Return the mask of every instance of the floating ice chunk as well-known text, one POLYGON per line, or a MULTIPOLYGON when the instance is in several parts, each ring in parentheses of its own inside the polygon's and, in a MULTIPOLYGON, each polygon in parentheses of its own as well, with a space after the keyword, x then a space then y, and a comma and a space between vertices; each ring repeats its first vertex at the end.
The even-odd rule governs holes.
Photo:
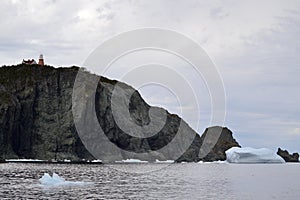
POLYGON ((225 160, 226 161, 219 160, 211 162, 213 163, 222 164, 226 164, 229 163, 225 160))
POLYGON ((61 177, 55 173, 54 172, 52 178, 48 173, 44 173, 44 175, 39 179, 40 183, 44 186, 52 187, 63 186, 69 186, 76 185, 80 186, 86 184, 85 182, 73 181, 67 181, 62 177, 61 177))
POLYGON ((232 163, 285 163, 284 159, 271 150, 266 148, 254 149, 255 148, 246 147, 242 148, 238 147, 232 147, 225 152, 226 154, 227 162, 232 163))
POLYGON ((47 173, 45 173, 43 177, 40 179, 39 179, 41 183, 41 184, 46 185, 53 185, 60 184, 66 181, 65 180, 65 179, 61 177, 60 177, 55 173, 54 172, 52 177, 47 173))
POLYGON ((102 160, 93 160, 90 162, 95 163, 102 163, 102 160))
POLYGON ((115 161, 115 163, 148 163, 148 161, 144 161, 137 159, 128 159, 120 161, 115 161))
POLYGON ((32 159, 6 159, 7 162, 43 162, 46 160, 32 159))
POLYGON ((161 161, 157 159, 156 159, 155 163, 174 163, 174 160, 167 160, 161 161))
POLYGON ((197 163, 204 164, 227 164, 228 163, 225 159, 225 161, 218 160, 216 161, 208 162, 200 161, 197 163))

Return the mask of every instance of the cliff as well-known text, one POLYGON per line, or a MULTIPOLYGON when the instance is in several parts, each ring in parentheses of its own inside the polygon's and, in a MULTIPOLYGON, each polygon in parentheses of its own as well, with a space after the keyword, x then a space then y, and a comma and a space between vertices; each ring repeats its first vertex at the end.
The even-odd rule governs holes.
MULTIPOLYGON (((58 160, 71 159, 69 160, 94 159, 94 156, 86 148, 78 134, 74 123, 74 119, 72 111, 72 96, 75 79, 79 69, 78 67, 64 68, 54 68, 50 66, 26 65, 19 65, 17 66, 4 66, 0 68, 0 155, 3 159, 13 158, 31 158, 47 160, 53 159, 58 160)), ((96 88, 95 100, 95 104, 97 119, 107 138, 119 148, 124 150, 129 153, 121 152, 120 157, 113 156, 105 158, 109 161, 130 158, 134 155, 130 152, 141 153, 150 153, 151 160, 158 159, 162 160, 169 159, 175 159, 178 161, 185 161, 189 162, 202 160, 206 161, 221 160, 225 160, 225 151, 233 146, 240 146, 233 138, 232 134, 227 128, 217 127, 208 128, 201 137, 181 119, 176 115, 167 112, 165 124, 158 133, 150 137, 139 138, 126 134, 118 125, 113 117, 111 102, 113 88, 119 82, 85 72, 91 76, 99 78, 99 82, 96 88), (176 143, 175 137, 179 129, 186 139, 192 141, 191 145, 187 148, 183 147, 178 143, 176 150, 184 152, 180 158, 174 157, 174 148, 165 150, 158 153, 155 151, 161 149, 173 140, 176 143), (213 134, 217 131, 221 132, 220 138, 211 152, 201 158, 201 150, 206 134, 213 134)), ((143 100, 138 92, 134 91, 129 103, 128 108, 131 117, 134 122, 141 126, 145 126, 150 123, 149 110, 151 107, 143 100)), ((134 88, 122 83, 123 89, 129 90, 134 88)), ((143 159, 143 155, 133 157, 143 159)), ((89 115, 89 113, 81 113, 81 115, 89 115)), ((120 99, 117 103, 123 104, 120 99)), ((131 131, 131 125, 127 126, 131 131)))
POLYGON ((0 154, 4 158, 33 158, 49 160, 52 159, 67 159, 90 158, 92 157, 85 149, 75 132, 71 109, 72 103, 71 99, 72 95, 72 86, 77 72, 77 68, 65 68, 41 67, 37 65, 18 65, 20 66, 4 67, 0 68, 0 89, 1 103, 0 108, 1 112, 0 117, 0 154))

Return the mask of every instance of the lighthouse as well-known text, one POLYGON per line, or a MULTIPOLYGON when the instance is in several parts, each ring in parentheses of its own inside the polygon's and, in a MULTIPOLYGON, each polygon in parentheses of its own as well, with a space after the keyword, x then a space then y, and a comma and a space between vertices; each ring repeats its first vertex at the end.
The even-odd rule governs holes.
POLYGON ((39 60, 38 65, 44 66, 44 62, 43 55, 42 53, 39 57, 39 60))

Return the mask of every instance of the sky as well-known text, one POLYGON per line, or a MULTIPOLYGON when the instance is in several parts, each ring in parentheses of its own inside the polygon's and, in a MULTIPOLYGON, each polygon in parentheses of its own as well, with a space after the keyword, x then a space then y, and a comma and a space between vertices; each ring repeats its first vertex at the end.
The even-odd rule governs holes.
MULTIPOLYGON (((152 0, 154 1, 132 0, 89 1, 69 0, 58 1, 54 0, 37 1, 29 0, 3 0, 0 7, 0 65, 19 64, 22 59, 37 58, 43 52, 46 63, 55 66, 82 66, 91 52, 105 41, 120 33, 136 29, 148 27, 154 27, 176 31, 191 38, 201 46, 215 65, 223 81, 226 97, 226 117, 223 125, 232 130, 236 139, 243 146, 258 147, 266 147, 276 150, 279 146, 292 152, 296 151, 300 152, 300 55, 300 2, 291 0, 283 1, 270 0, 256 1, 220 0, 206 1, 152 0)), ((191 107, 188 98, 181 102, 176 98, 176 94, 167 87, 157 84, 147 84, 143 86, 128 82, 138 89, 149 104, 165 107, 171 112, 179 114, 200 134, 210 123, 211 112, 210 95, 205 86, 205 81, 196 78, 183 61, 164 52, 146 51, 137 52, 120 59, 103 75, 122 80, 122 75, 133 67, 148 63, 153 59, 176 68, 186 80, 191 80, 192 88, 198 91, 196 95, 201 111, 191 107), (198 116, 199 112, 201 117, 200 126, 198 116)), ((103 73, 86 66, 88 70, 98 73, 103 73)), ((140 78, 147 78, 144 74, 140 78)))

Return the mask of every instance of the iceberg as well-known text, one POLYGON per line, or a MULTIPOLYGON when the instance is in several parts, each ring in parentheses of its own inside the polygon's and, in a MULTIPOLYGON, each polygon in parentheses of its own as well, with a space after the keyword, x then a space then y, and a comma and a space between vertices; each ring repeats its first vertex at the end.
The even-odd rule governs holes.
POLYGON ((167 163, 168 164, 176 162, 173 160, 160 160, 156 159, 155 163, 167 163))
POLYGON ((225 152, 226 154, 226 161, 230 163, 285 163, 284 159, 271 150, 266 148, 262 148, 256 149, 249 147, 239 148, 241 147, 232 147, 225 152))
POLYGON ((33 159, 6 159, 6 162, 45 162, 45 160, 33 159))
POLYGON ((39 180, 43 187, 44 186, 52 187, 63 186, 71 186, 78 185, 80 186, 86 184, 85 182, 73 181, 67 181, 63 178, 58 175, 59 174, 53 173, 52 178, 48 173, 44 173, 44 175, 39 180))
POLYGON ((214 161, 210 163, 219 164, 225 164, 229 163, 225 160, 226 161, 220 160, 216 160, 218 161, 214 161))
POLYGON ((115 161, 115 163, 148 163, 148 161, 144 161, 137 159, 128 159, 120 161, 115 161))
MULTIPOLYGON (((136 159, 125 159, 127 160, 115 161, 115 163, 131 163, 129 164, 138 163, 149 163, 149 161, 142 160, 136 159)), ((167 164, 174 163, 174 160, 160 160, 156 159, 154 163, 163 163, 167 164)), ((151 160, 150 163, 152 163, 151 160)))
POLYGON ((98 160, 93 160, 90 162, 95 163, 102 163, 102 160, 96 159, 98 160))
POLYGON ((205 162, 201 160, 202 161, 200 161, 197 163, 204 164, 227 164, 228 163, 225 159, 225 161, 220 160, 209 162, 205 162))

